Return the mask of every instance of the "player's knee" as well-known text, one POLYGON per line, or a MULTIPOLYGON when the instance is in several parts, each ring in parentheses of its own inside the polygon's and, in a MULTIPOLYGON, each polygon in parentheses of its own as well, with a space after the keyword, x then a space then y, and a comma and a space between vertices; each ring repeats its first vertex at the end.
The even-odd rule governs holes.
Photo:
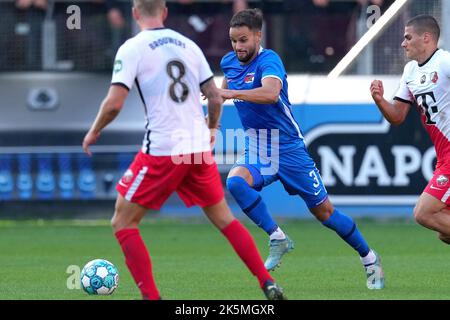
POLYGON ((114 232, 121 231, 119 230, 126 228, 127 226, 128 228, 126 219, 127 215, 124 215, 120 206, 116 206, 114 214, 110 222, 111 224, 111 226, 114 232))
POLYGON ((429 215, 424 212, 420 207, 416 206, 414 209, 414 218, 418 224, 419 223, 421 225, 426 226, 428 225, 429 215))
POLYGON ((221 230, 229 224, 229 223, 235 219, 229 207, 224 198, 217 204, 212 206, 204 207, 203 206, 203 210, 212 223, 219 229, 221 230))
POLYGON ((235 197, 240 195, 241 194, 245 191, 245 189, 249 187, 249 185, 245 179, 239 176, 234 176, 227 178, 226 183, 227 188, 231 193, 235 197))
POLYGON ((320 221, 323 222, 329 219, 330 217, 333 213, 335 209, 331 202, 327 200, 318 206, 313 208, 310 208, 310 212, 320 221))
POLYGON ((116 211, 110 222, 111 224, 111 226, 114 232, 116 232, 122 229, 121 225, 122 225, 119 218, 118 217, 117 211, 116 211))

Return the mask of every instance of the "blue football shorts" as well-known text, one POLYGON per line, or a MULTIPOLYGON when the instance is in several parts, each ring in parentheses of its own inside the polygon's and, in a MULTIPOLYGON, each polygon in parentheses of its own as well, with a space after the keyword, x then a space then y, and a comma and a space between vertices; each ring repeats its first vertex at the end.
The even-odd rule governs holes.
POLYGON ((315 208, 327 199, 328 195, 319 172, 313 160, 309 154, 305 146, 301 145, 292 150, 287 151, 277 155, 258 154, 258 152, 253 152, 246 150, 239 158, 232 168, 240 166, 246 167, 250 172, 254 180, 253 188, 259 192, 262 188, 278 180, 282 183, 286 191, 291 195, 299 195, 305 202, 309 208, 315 208))

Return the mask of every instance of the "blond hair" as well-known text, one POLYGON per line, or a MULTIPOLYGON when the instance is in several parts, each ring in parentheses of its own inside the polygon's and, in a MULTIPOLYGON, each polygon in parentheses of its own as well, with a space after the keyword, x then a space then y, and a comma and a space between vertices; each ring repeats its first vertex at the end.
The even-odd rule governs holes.
POLYGON ((166 1, 164 0, 133 0, 134 7, 143 15, 146 16, 155 16, 166 7, 166 1))

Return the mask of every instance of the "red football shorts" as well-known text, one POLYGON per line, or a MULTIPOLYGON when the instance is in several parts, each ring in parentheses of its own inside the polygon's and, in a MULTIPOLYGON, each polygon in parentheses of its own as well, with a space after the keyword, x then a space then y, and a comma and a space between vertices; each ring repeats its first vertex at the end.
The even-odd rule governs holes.
POLYGON ((447 204, 447 206, 450 206, 450 170, 445 168, 435 170, 434 175, 426 187, 424 191, 425 192, 431 195, 437 199, 447 204))
POLYGON ((214 205, 220 202, 224 197, 224 193, 218 169, 211 152, 207 152, 177 156, 178 157, 166 156, 154 156, 139 152, 135 157, 133 162, 117 184, 116 189, 126 200, 154 210, 159 210, 164 203, 175 190, 188 208, 194 205, 202 207, 214 205))

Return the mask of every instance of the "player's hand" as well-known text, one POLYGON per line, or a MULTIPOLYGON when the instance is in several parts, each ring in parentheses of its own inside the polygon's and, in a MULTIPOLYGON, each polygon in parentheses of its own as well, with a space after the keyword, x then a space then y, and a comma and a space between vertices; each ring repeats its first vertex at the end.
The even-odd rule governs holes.
POLYGON ((378 80, 374 80, 371 84, 370 89, 371 95, 374 101, 377 103, 383 100, 384 93, 384 89, 382 81, 378 80))
POLYGON ((92 156, 92 154, 90 150, 89 151, 89 146, 95 143, 100 135, 99 131, 98 133, 97 133, 90 131, 89 131, 84 138, 82 145, 84 152, 90 156, 92 156))
POLYGON ((224 89, 218 88, 219 93, 222 98, 224 101, 228 99, 232 99, 234 98, 234 94, 232 90, 226 89, 224 89))

